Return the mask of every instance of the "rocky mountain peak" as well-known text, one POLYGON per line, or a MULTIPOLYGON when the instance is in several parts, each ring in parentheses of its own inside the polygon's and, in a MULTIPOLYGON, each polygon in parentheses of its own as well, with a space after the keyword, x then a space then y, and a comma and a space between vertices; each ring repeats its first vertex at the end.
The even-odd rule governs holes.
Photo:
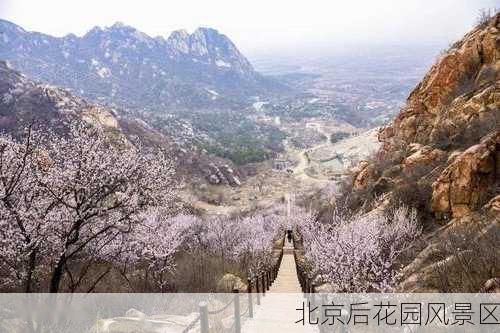
MULTIPOLYGON (((81 40, 82 43, 89 42, 95 42, 99 41, 104 43, 104 45, 114 44, 118 47, 133 47, 133 43, 141 43, 145 44, 149 47, 153 47, 156 43, 154 39, 146 34, 132 27, 120 22, 116 22, 111 26, 103 28, 96 26, 86 34, 84 36, 81 40)), ((101 45, 93 45, 93 47, 97 48, 101 45)), ((77 44, 81 41, 76 40, 74 40, 77 44)))
POLYGON ((129 26, 124 24, 123 22, 117 21, 109 28, 117 30, 127 29, 131 29, 135 30, 135 29, 129 26))
POLYGON ((6 20, 0 19, 0 33, 6 33, 9 31, 13 32, 15 31, 18 33, 22 33, 26 32, 24 29, 11 22, 6 20))
POLYGON ((194 59, 194 61, 213 65, 221 70, 231 70, 240 74, 251 74, 255 71, 249 62, 239 51, 232 41, 226 36, 220 33, 215 29, 211 28, 199 27, 191 34, 184 30, 173 31, 167 40, 167 44, 173 56, 178 58, 188 56, 190 61, 194 59))
POLYGON ((35 32, 27 32, 13 23, 0 20, 0 59, 9 60, 16 69, 31 77, 53 84, 70 88, 76 93, 91 99, 108 102, 125 108, 142 109, 151 107, 162 110, 172 107, 199 108, 208 108, 216 106, 232 106, 248 100, 253 96, 285 91, 286 87, 258 74, 229 38, 210 28, 200 28, 191 34, 182 30, 174 31, 166 40, 160 37, 154 38, 130 26, 118 22, 107 28, 95 27, 82 37, 71 35, 59 38, 35 32), (209 93, 207 89, 218 94, 209 93))
POLYGON ((168 38, 167 40, 167 44, 171 50, 175 53, 177 52, 183 54, 188 54, 190 49, 189 34, 186 30, 182 29, 183 30, 177 30, 172 32, 168 38))
POLYGON ((210 44, 216 45, 220 44, 221 46, 228 43, 233 44, 225 35, 219 33, 216 29, 203 27, 198 27, 193 33, 190 37, 192 43, 197 43, 201 44, 206 47, 212 46, 210 44))
POLYGON ((101 34, 103 31, 103 29, 99 26, 95 26, 87 32, 83 37, 84 38, 86 38, 90 36, 101 34))
POLYGON ((178 30, 174 30, 170 35, 167 39, 183 40, 187 41, 189 38, 190 34, 184 29, 180 29, 178 30))
POLYGON ((220 33, 219 32, 219 31, 213 28, 207 27, 198 27, 194 32, 195 36, 197 34, 202 34, 208 36, 208 35, 221 36, 222 36, 226 37, 220 33))

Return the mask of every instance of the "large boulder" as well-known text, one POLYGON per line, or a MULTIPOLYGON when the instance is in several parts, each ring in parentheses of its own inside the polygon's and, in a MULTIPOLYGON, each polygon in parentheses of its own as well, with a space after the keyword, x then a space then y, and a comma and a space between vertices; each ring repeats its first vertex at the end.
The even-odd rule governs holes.
POLYGON ((214 163, 210 163, 204 172, 208 181, 214 185, 220 184, 229 185, 236 187, 240 186, 241 182, 239 178, 235 173, 233 169, 227 164, 219 167, 214 163))
POLYGON ((423 146, 419 145, 413 150, 411 155, 405 158, 403 162, 403 169, 406 170, 411 169, 415 167, 422 166, 430 166, 438 164, 446 158, 447 154, 443 151, 439 149, 435 149, 429 146, 423 146))
POLYGON ((112 112, 100 107, 90 107, 84 111, 81 116, 83 120, 90 124, 102 126, 106 128, 111 128, 116 129, 120 126, 117 119, 112 112))
POLYGON ((433 211, 439 215, 450 215, 453 217, 460 217, 477 208, 483 202, 488 199, 487 197, 490 187, 495 186, 496 182, 500 180, 500 168, 498 163, 500 154, 500 132, 489 135, 478 144, 471 147, 457 157, 441 174, 433 184, 433 189, 431 206, 433 211))
POLYGON ((231 168, 226 164, 227 165, 224 165, 219 168, 221 172, 227 180, 228 184, 232 186, 240 186, 241 184, 240 180, 239 179, 234 173, 233 169, 231 168))
POLYGON ((126 317, 137 318, 141 320, 144 320, 146 317, 146 315, 142 312, 136 309, 132 308, 125 313, 125 315, 126 317))
POLYGON ((363 189, 367 184, 371 178, 373 174, 373 167, 369 162, 365 161, 361 161, 358 165, 358 166, 351 170, 351 172, 353 176, 353 189, 358 190, 363 189))
POLYGON ((234 289, 238 289, 240 292, 244 292, 247 290, 247 286, 240 277, 237 276, 233 274, 227 273, 218 281, 217 286, 217 292, 228 293, 232 292, 234 289))
POLYGON ((487 280, 484 285, 481 291, 481 292, 490 293, 500 293, 500 278, 492 278, 488 280, 487 280))

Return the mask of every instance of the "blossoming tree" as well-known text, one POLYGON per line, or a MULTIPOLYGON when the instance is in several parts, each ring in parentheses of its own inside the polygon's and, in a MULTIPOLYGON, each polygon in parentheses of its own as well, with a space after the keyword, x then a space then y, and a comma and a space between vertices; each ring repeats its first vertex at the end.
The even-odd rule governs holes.
MULTIPOLYGON (((143 223, 150 224, 151 220, 144 219, 142 214, 151 208, 166 206, 172 197, 173 181, 173 170, 169 160, 164 154, 147 153, 136 147, 111 144, 108 137, 101 129, 80 124, 73 124, 67 136, 43 135, 30 133, 24 143, 18 143, 8 137, 1 137, 0 164, 1 189, 0 226, 2 271, 6 271, 11 279, 20 278, 24 282, 26 291, 31 291, 33 273, 49 275, 48 291, 59 292, 61 281, 70 264, 83 258, 98 258, 103 253, 107 253, 111 245, 117 246, 115 240, 124 234, 128 234, 143 223), (37 142, 36 147, 33 142, 35 137, 37 142)), ((136 233, 137 237, 145 237, 145 233, 136 233)))
POLYGON ((385 291, 390 289, 396 280, 398 271, 397 260, 402 251, 406 249, 421 232, 417 222, 416 212, 405 207, 401 207, 387 214, 377 214, 349 216, 336 211, 328 223, 323 223, 315 219, 313 215, 303 212, 301 220, 297 224, 303 239, 306 260, 313 265, 314 271, 333 286, 337 291, 350 292, 385 291))

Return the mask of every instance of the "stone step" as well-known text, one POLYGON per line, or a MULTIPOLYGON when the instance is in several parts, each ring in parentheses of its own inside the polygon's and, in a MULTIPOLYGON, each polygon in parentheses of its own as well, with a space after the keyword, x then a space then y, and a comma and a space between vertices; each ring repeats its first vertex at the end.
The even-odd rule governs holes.
POLYGON ((284 248, 283 258, 276 278, 267 295, 262 298, 262 302, 260 306, 256 306, 254 318, 246 321, 241 329, 243 333, 263 333, 267 332, 278 333, 282 332, 287 333, 301 333, 318 332, 317 326, 313 325, 307 325, 305 326, 295 323, 298 315, 296 308, 301 305, 303 301, 301 288, 298 280, 295 262, 293 245, 288 243, 284 248))

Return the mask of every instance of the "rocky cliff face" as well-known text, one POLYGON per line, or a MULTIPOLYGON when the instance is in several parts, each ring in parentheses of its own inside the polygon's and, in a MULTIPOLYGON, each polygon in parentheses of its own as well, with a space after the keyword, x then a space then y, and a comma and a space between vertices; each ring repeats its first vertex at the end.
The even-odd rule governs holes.
POLYGON ((213 29, 199 28, 192 34, 182 31, 175 31, 167 38, 159 37, 153 38, 132 27, 119 23, 107 28, 96 27, 80 38, 71 34, 61 38, 57 38, 35 32, 29 32, 8 21, 0 20, 0 59, 7 60, 17 69, 29 76, 42 81, 69 88, 75 93, 92 99, 134 109, 148 109, 157 110, 191 108, 225 107, 238 106, 253 96, 286 91, 286 87, 257 73, 246 58, 241 54, 229 38, 213 29))
POLYGON ((393 122, 380 131, 379 138, 383 144, 382 155, 404 154, 411 150, 407 147, 419 147, 411 156, 404 156, 403 165, 419 163, 426 165, 435 164, 437 176, 433 185, 432 202, 432 209, 437 218, 461 217, 485 204, 490 198, 498 194, 500 178, 500 16, 496 15, 488 22, 474 29, 442 55, 409 97, 406 105, 393 122))
POLYGON ((224 35, 220 34, 217 30, 209 28, 198 28, 192 35, 188 34, 185 30, 173 31, 166 41, 168 55, 177 61, 183 61, 188 57, 202 63, 213 66, 222 70, 233 71, 243 76, 252 76, 256 75, 255 71, 250 63, 239 51, 229 38, 224 35))
POLYGON ((487 202, 492 196, 499 195, 500 169, 500 132, 496 131, 482 139, 480 143, 469 148, 452 159, 438 178, 433 184, 433 189, 431 201, 433 210, 439 218, 442 214, 449 215, 453 217, 461 217, 479 208, 487 202))
POLYGON ((480 122, 485 126, 484 131, 494 129, 499 120, 498 109, 500 98, 498 82, 500 78, 500 36, 497 16, 486 25, 476 28, 443 54, 408 98, 406 105, 390 126, 381 131, 380 137, 388 151, 396 142, 431 144, 443 145, 442 141, 459 140, 467 132, 475 130, 473 126, 480 122))
POLYGON ((393 122, 380 130, 379 135, 382 147, 375 161, 362 163, 355 171, 353 178, 353 194, 368 192, 385 199, 384 204, 402 201, 419 209, 422 214, 425 209, 427 234, 417 252, 416 258, 403 270, 400 291, 440 291, 469 292, 478 291, 487 280, 500 275, 500 251, 497 245, 500 239, 500 13, 478 26, 443 53, 410 95, 406 104, 393 122))

